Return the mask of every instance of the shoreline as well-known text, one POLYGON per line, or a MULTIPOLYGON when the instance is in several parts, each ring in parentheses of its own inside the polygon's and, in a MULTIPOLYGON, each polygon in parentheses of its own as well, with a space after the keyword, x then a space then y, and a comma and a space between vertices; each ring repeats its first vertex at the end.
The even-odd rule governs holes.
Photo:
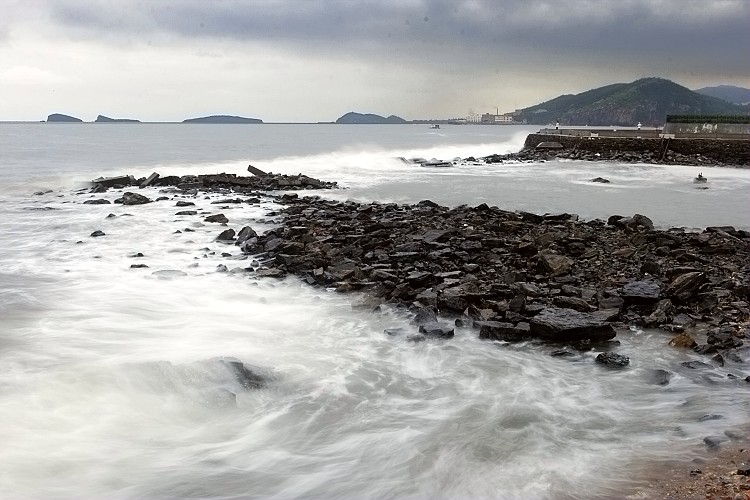
MULTIPOLYGON (((485 205, 447 209, 427 200, 411 205, 339 202, 289 193, 274 195, 269 192, 330 189, 337 185, 302 175, 289 176, 260 173, 247 177, 224 174, 155 179, 148 185, 190 196, 210 192, 235 197, 269 196, 286 208, 267 214, 280 222, 279 227, 260 235, 250 228, 230 228, 223 223, 217 241, 238 246, 245 255, 262 263, 255 275, 271 279, 294 275, 308 285, 346 293, 365 293, 356 306, 371 311, 390 306, 414 314, 414 331, 385 331, 414 342, 450 341, 452 324, 472 327, 490 343, 526 341, 557 345, 555 356, 594 349, 613 354, 601 369, 624 369, 623 360, 617 357, 617 342, 603 325, 619 328, 634 326, 664 329, 666 349, 693 349, 704 360, 675 370, 698 370, 710 375, 720 366, 740 373, 746 369, 748 329, 747 290, 749 232, 723 227, 690 234, 676 229, 656 230, 645 216, 614 217, 607 221, 580 221, 568 214, 543 215, 505 211, 485 205), (547 323, 535 321, 547 311, 553 311, 547 323), (582 321, 572 330, 559 323, 582 321), (597 263, 592 275, 586 273, 590 263, 597 263), (557 310, 565 310, 565 318, 555 317, 557 310)), ((650 484, 629 498, 691 498, 701 481, 713 488, 712 494, 736 494, 743 483, 740 477, 725 481, 747 442, 747 429, 740 442, 720 442, 716 465, 704 466, 702 474, 690 476, 695 464, 666 466, 662 474, 647 474, 650 484)), ((669 384, 670 371, 654 370, 654 384, 669 384)), ((716 383, 747 384, 750 380, 736 375, 716 383)), ((101 183, 91 193, 107 191, 101 183)), ((129 181, 131 185, 144 183, 146 179, 129 181)))

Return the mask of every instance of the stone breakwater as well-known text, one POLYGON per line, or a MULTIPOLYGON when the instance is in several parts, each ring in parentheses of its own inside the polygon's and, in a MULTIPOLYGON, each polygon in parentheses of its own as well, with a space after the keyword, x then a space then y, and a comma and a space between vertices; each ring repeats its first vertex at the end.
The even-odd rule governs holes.
MULTIPOLYGON (((511 342, 533 340, 560 344, 559 355, 571 354, 570 349, 613 348, 616 329, 631 326, 663 329, 673 347, 693 349, 717 365, 745 363, 750 353, 747 347, 750 281, 749 232, 728 227, 709 227, 699 234, 678 229, 657 230, 645 215, 612 216, 607 220, 580 221, 576 215, 511 212, 488 206, 446 208, 427 200, 411 205, 341 202, 289 193, 273 197, 285 208, 267 215, 280 220, 280 226, 259 235, 252 227, 229 228, 222 213, 205 218, 222 226, 217 242, 236 245, 255 265, 245 270, 260 278, 281 278, 293 274, 309 285, 362 294, 357 306, 374 310, 390 307, 413 315, 415 331, 386 331, 415 341, 453 337, 453 325, 474 328, 480 338, 511 342)), ((158 183, 180 193, 179 208, 193 205, 183 198, 211 192, 233 196, 215 203, 258 203, 258 196, 274 196, 257 191, 331 188, 337 185, 301 175, 287 176, 262 173, 251 178, 225 174, 163 178, 158 183)), ((123 185, 128 178, 131 186, 145 182, 121 175, 116 181, 96 179, 92 193, 123 185)), ((613 352, 604 352, 596 360, 611 366, 626 366, 630 360, 613 352)), ((132 205, 152 202, 148 197, 130 191, 114 202, 132 205)))
POLYGON ((750 149, 747 139, 738 140, 718 139, 675 139, 599 137, 593 138, 576 136, 537 134, 529 134, 521 152, 507 155, 493 155, 487 158, 488 162, 499 162, 507 160, 532 160, 536 161, 551 158, 588 160, 610 160, 619 162, 692 165, 699 166, 737 166, 746 167, 750 166, 750 149), (556 142, 562 145, 562 150, 537 150, 537 146, 544 142, 556 142))

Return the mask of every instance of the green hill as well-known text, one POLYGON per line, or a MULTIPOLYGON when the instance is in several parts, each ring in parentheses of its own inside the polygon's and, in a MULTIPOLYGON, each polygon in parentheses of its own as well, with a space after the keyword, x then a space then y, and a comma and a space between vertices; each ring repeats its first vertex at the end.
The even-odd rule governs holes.
POLYGON ((364 114, 353 112, 349 112, 337 119, 335 123, 340 124, 400 124, 407 123, 407 121, 397 116, 393 115, 386 117, 374 114, 364 114))
POLYGON ((647 126, 664 123, 667 114, 710 114, 714 115, 735 114, 746 114, 746 109, 719 99, 694 92, 669 80, 658 78, 643 78, 631 83, 618 83, 594 89, 575 95, 563 95, 549 101, 521 110, 517 118, 531 124, 550 124, 559 120, 561 125, 624 126, 632 126, 640 122, 647 126))
POLYGON ((715 97, 735 104, 743 104, 750 103, 750 89, 728 85, 719 85, 719 86, 699 88, 694 91, 704 95, 715 97))

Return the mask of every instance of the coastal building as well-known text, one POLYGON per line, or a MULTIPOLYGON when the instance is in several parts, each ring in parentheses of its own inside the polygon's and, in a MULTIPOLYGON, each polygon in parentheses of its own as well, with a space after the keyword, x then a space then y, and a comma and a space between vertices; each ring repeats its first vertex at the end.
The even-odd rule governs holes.
POLYGON ((481 124, 512 124, 514 121, 512 114, 496 114, 486 113, 481 116, 481 124))

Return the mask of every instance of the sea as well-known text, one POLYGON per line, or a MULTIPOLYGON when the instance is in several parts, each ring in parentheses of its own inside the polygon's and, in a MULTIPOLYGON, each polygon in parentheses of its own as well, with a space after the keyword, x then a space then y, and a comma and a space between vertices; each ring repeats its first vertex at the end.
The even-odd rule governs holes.
MULTIPOLYGON (((536 127, 389 125, 281 124, 247 125, 1 123, 0 140, 0 499, 272 498, 277 499, 480 499, 642 498, 638 492, 663 471, 711 459, 703 438, 728 435, 749 424, 748 363, 734 363, 693 371, 681 363, 708 358, 666 346, 671 336, 664 331, 629 328, 618 331, 619 353, 630 356, 629 368, 610 371, 595 363, 596 349, 563 359, 550 356, 553 346, 482 341, 471 328, 457 328, 453 340, 415 343, 383 334, 386 328, 415 328, 400 310, 369 311, 357 307, 358 297, 306 285, 295 278, 261 279, 244 270, 255 264, 234 246, 215 242, 219 228, 194 216, 176 215, 178 194, 147 187, 138 193, 170 199, 141 206, 87 205, 89 181, 100 176, 161 174, 246 173, 248 164, 273 173, 302 174, 339 183, 339 189, 305 193, 340 200, 412 203, 428 199, 447 206, 489 204, 505 210, 577 214, 584 220, 639 213, 650 217, 657 227, 698 231, 710 225, 750 229, 750 169, 570 161, 486 163, 467 161, 450 168, 420 167, 401 158, 451 159, 517 152, 536 127), (231 368, 239 361, 268 380, 262 388, 246 389, 231 368), (667 385, 654 384, 654 370, 667 370, 673 376, 667 385), (704 186, 692 184, 699 171, 709 180, 704 186), (591 183, 594 177, 608 178, 609 184, 591 183)), ((200 210, 225 213, 233 229, 250 226, 260 233, 280 224, 275 200, 218 208, 218 194, 190 198, 200 210)), ((94 197, 115 200, 123 192, 111 191, 94 197)))

